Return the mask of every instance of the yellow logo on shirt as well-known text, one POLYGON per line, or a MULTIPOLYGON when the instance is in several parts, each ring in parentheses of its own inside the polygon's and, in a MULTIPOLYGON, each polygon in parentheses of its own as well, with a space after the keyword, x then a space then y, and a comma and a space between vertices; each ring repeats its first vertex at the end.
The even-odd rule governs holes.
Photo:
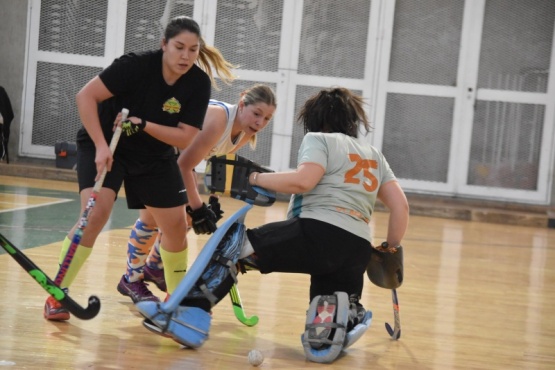
POLYGON ((179 113, 181 109, 181 105, 178 100, 173 97, 169 99, 163 104, 163 111, 167 112, 171 114, 175 113, 179 113))

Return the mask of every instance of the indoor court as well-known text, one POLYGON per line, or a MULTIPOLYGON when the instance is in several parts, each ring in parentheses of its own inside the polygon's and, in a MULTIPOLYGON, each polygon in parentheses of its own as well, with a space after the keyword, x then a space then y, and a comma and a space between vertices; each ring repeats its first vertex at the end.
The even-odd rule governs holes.
MULTIPOLYGON (((120 197, 108 226, 101 234, 90 258, 71 287, 70 296, 84 307, 90 295, 98 295, 102 305, 99 315, 91 320, 80 320, 74 317, 68 322, 47 322, 41 314, 47 293, 4 251, 0 252, 0 281, 4 287, 0 307, 0 366, 22 369, 252 369, 247 360, 249 350, 258 349, 265 355, 261 369, 551 369, 555 368, 555 322, 553 318, 555 302, 555 252, 555 230, 550 228, 487 223, 421 216, 411 216, 408 232, 404 240, 405 281, 398 290, 402 334, 399 341, 392 340, 383 326, 386 321, 393 326, 393 311, 390 291, 375 286, 367 279, 361 302, 374 313, 369 331, 331 365, 307 362, 300 339, 308 306, 308 276, 292 274, 262 274, 251 272, 240 276, 238 285, 247 315, 258 315, 261 321, 254 327, 243 326, 235 317, 228 297, 214 308, 210 338, 197 350, 186 349, 169 339, 152 334, 142 326, 140 317, 129 298, 118 294, 116 286, 125 269, 126 241, 138 213, 127 210, 124 198, 120 197)), ((78 215, 77 191, 75 183, 7 176, 0 176, 0 231, 53 279, 61 241, 78 215)), ((247 216, 248 227, 285 218, 286 202, 278 202, 269 208, 254 207, 247 216)), ((376 243, 382 242, 388 213, 376 212, 371 223, 376 243)), ((190 264, 207 240, 207 236, 199 236, 189 232, 190 264)), ((226 218, 241 206, 242 202, 225 197, 222 202, 226 218)), ((160 297, 165 296, 151 283, 150 289, 160 297)))

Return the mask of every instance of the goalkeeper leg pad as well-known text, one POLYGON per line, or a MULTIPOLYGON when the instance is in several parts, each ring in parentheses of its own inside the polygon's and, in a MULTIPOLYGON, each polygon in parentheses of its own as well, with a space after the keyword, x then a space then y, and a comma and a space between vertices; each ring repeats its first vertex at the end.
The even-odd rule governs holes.
POLYGON ((347 348, 353 344, 367 331, 370 326, 372 319, 372 312, 368 310, 365 313, 362 320, 351 330, 346 334, 345 341, 343 349, 347 348))
POLYGON ((350 304, 347 293, 343 292, 336 292, 332 295, 322 295, 314 297, 307 312, 305 328, 305 332, 301 336, 301 340, 307 359, 314 362, 323 363, 331 363, 338 357, 344 347, 349 316, 350 304))
POLYGON ((206 299, 210 302, 210 306, 213 306, 221 300, 229 291, 230 286, 237 281, 237 262, 246 237, 246 229, 244 223, 235 223, 228 231, 218 246, 204 271, 201 276, 197 281, 194 287, 181 304, 188 305, 188 301, 192 299, 206 299))
POLYGON ((175 341, 185 346, 192 348, 197 348, 201 346, 208 337, 209 331, 211 324, 211 315, 202 309, 197 307, 189 307, 179 306, 176 310, 169 313, 163 312, 159 307, 161 303, 151 302, 139 302, 136 306, 139 311, 145 318, 143 325, 151 331, 160 335, 171 338, 175 341))

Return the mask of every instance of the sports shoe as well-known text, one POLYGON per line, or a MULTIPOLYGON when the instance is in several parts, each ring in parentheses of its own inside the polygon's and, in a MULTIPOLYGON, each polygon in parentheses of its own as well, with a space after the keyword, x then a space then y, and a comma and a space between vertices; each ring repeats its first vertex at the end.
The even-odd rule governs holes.
POLYGON ((351 294, 349 298, 349 311, 347 328, 347 332, 351 331, 354 327, 360 323, 362 323, 366 315, 366 311, 363 306, 359 302, 359 297, 355 294, 351 294))
POLYGON ((158 302, 160 301, 158 297, 154 296, 152 292, 147 288, 147 284, 143 281, 139 280, 135 282, 128 282, 124 274, 117 287, 117 290, 123 295, 128 296, 132 299, 133 303, 145 301, 158 302))
POLYGON ((167 290, 167 286, 165 281, 164 270, 162 269, 155 269, 151 268, 146 265, 145 265, 143 269, 144 277, 144 281, 148 281, 154 283, 161 291, 166 292, 167 290))
POLYGON ((329 345, 333 342, 329 339, 333 337, 334 321, 337 304, 337 299, 336 295, 321 295, 316 306, 317 314, 313 320, 314 327, 309 328, 308 333, 308 340, 312 348, 319 349, 325 345, 329 345))
MULTIPOLYGON (((68 310, 62 306, 62 304, 51 296, 49 296, 45 302, 44 311, 44 318, 48 320, 57 321, 64 321, 70 319, 70 314, 68 310)), ((68 295, 68 288, 61 289, 68 295)))

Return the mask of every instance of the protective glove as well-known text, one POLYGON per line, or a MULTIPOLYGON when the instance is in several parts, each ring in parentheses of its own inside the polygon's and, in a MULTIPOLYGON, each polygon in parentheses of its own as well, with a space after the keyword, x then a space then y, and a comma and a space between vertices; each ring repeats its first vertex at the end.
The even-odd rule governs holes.
POLYGON ((224 211, 221 208, 221 203, 220 205, 218 196, 210 195, 209 200, 209 204, 208 208, 215 214, 216 218, 216 222, 223 218, 224 211))
POLYGON ((140 123, 136 124, 129 120, 122 122, 121 126, 122 128, 122 133, 123 133, 128 137, 137 133, 144 130, 144 129, 146 125, 146 121, 143 119, 141 119, 140 123))
POLYGON ((192 226, 194 231, 197 235, 204 234, 210 234, 214 232, 217 228, 216 224, 217 218, 214 212, 211 209, 210 210, 204 202, 201 207, 195 210, 194 210, 189 206, 186 207, 186 212, 191 216, 192 220, 192 226))

